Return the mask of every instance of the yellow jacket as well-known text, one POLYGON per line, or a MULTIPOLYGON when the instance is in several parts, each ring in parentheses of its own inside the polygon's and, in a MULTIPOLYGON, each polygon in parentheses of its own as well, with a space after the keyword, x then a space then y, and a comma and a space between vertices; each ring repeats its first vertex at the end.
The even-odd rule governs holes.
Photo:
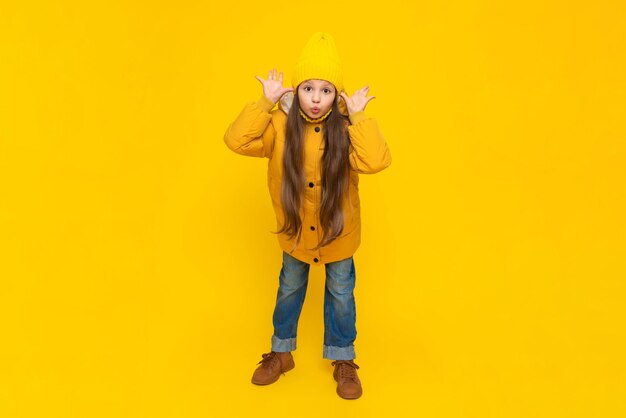
MULTIPOLYGON (((324 148, 324 123, 306 123, 305 134, 305 177, 307 183, 300 212, 302 221, 302 235, 298 246, 292 251, 296 239, 289 239, 286 234, 278 234, 279 243, 282 249, 296 258, 309 264, 318 265, 342 260, 353 255, 359 246, 361 237, 360 204, 358 190, 359 174, 369 174, 378 172, 391 165, 391 154, 375 119, 365 115, 364 110, 349 115, 350 124, 348 128, 351 145, 349 154, 350 170, 350 179, 349 192, 344 197, 342 205, 344 218, 344 227, 340 236, 326 246, 313 250, 321 240, 322 234, 319 221, 319 208, 321 201, 321 165, 324 148)), ((225 144, 235 152, 247 156, 269 158, 267 180, 270 194, 277 221, 277 230, 283 224, 284 216, 281 205, 281 189, 283 154, 287 116, 294 93, 286 93, 278 104, 278 108, 273 110, 275 104, 263 95, 259 100, 247 104, 237 118, 229 126, 224 137, 225 144)), ((340 100, 340 109, 343 114, 347 114, 345 103, 340 100)))

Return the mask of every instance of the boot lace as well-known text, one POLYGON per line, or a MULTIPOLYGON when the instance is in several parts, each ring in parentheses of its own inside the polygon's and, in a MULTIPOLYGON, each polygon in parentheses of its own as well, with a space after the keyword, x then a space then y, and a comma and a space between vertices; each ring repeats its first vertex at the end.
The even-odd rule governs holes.
POLYGON ((262 354, 262 360, 257 363, 258 364, 262 364, 263 367, 270 367, 270 368, 275 366, 278 359, 276 352, 271 351, 273 352, 262 354))
POLYGON ((358 383, 358 379, 356 371, 360 367, 352 361, 338 360, 340 361, 335 361, 330 364, 335 365, 339 368, 339 375, 340 379, 350 380, 354 382, 354 383, 358 383))

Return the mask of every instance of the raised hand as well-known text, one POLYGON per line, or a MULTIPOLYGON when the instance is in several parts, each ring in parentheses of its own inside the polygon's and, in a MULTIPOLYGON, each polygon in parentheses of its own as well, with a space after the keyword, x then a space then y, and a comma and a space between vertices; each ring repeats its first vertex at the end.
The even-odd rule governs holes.
POLYGON ((369 89, 369 86, 365 86, 357 91, 349 98, 343 90, 340 94, 346 104, 347 109, 349 114, 364 110, 366 105, 370 100, 376 98, 373 96, 367 97, 367 93, 369 89))
POLYGON ((263 86, 263 92, 266 97, 274 103, 277 103, 280 99, 285 93, 294 91, 294 89, 290 87, 286 88, 282 86, 283 80, 283 74, 284 73, 280 72, 277 78, 276 68, 268 72, 268 79, 266 80, 258 76, 255 76, 256 79, 260 81, 263 86))

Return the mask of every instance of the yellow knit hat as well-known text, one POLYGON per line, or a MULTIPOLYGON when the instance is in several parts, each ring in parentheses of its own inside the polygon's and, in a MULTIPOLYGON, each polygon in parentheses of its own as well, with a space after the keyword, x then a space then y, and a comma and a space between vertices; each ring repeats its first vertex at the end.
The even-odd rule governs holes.
POLYGON ((333 84, 337 90, 337 96, 343 89, 343 75, 338 53, 334 39, 330 34, 323 32, 316 32, 310 39, 303 50, 295 67, 292 80, 292 86, 295 90, 300 83, 309 79, 318 79, 325 80, 333 84))

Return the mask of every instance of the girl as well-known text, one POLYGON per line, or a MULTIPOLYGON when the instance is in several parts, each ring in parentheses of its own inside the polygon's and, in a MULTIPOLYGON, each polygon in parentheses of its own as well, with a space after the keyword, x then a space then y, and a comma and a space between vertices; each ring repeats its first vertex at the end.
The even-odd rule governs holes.
POLYGON ((259 100, 248 104, 226 131, 224 139, 230 150, 243 155, 268 158, 268 185, 277 221, 279 243, 283 251, 278 291, 273 317, 274 332, 271 339, 271 352, 264 354, 252 378, 253 384, 265 385, 278 381, 279 375, 295 367, 291 351, 295 350, 297 325, 306 293, 310 265, 325 265, 326 277, 324 303, 324 336, 323 357, 332 360, 338 395, 347 399, 357 399, 363 392, 356 370, 354 344, 356 336, 356 316, 354 295, 355 271, 353 256, 360 243, 360 204, 358 192, 358 174, 376 173, 391 165, 391 155, 375 120, 364 113, 365 106, 375 96, 367 97, 368 86, 361 88, 350 97, 343 91, 342 72, 333 38, 328 33, 316 32, 306 45, 294 70, 291 87, 283 87, 283 74, 271 69, 266 80, 256 75, 263 87, 263 94, 259 100))

